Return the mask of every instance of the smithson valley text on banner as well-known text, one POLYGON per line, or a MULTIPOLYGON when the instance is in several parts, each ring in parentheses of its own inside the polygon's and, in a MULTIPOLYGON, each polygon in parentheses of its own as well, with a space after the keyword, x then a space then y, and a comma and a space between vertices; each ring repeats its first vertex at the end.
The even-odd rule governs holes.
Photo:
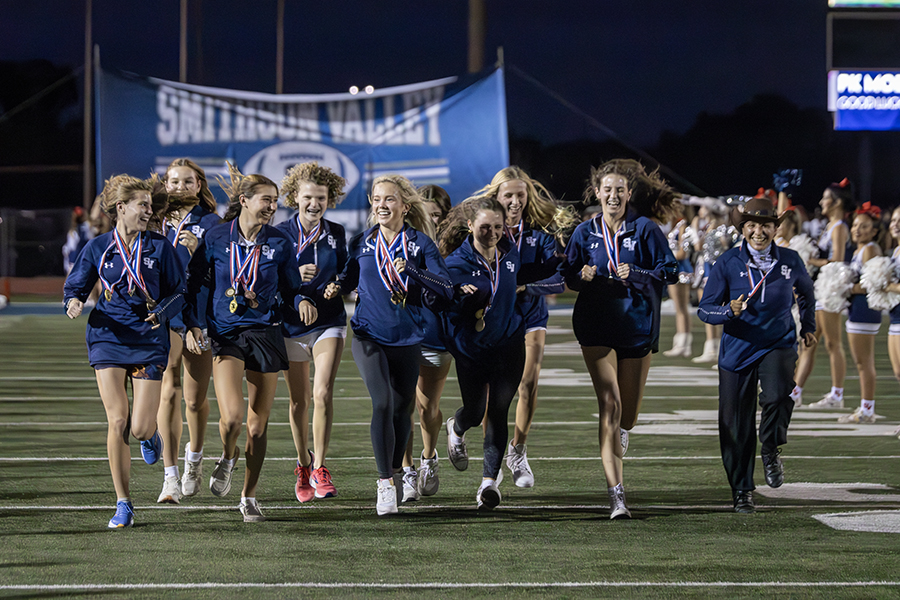
POLYGON ((484 77, 455 77, 377 90, 370 94, 276 95, 190 85, 97 69, 97 168, 98 190, 109 176, 122 173, 146 177, 152 172, 162 173, 173 158, 189 157, 202 166, 220 203, 227 200, 215 184, 215 175, 226 175, 225 160, 235 163, 245 174, 260 173, 279 183, 287 170, 296 164, 315 160, 347 179, 346 197, 337 210, 329 211, 327 218, 345 224, 351 232, 363 229, 371 180, 382 174, 400 173, 418 185, 441 184, 456 203, 488 183, 497 171, 509 165, 503 72, 501 68, 484 77))

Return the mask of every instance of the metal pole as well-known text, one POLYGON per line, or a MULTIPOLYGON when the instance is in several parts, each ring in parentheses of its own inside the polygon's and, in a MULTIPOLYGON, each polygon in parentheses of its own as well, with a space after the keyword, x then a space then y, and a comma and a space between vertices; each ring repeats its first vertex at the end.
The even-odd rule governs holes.
POLYGON ((85 39, 84 62, 85 66, 84 89, 83 140, 83 163, 82 167, 83 177, 83 206, 88 212, 92 205, 94 197, 93 191, 92 154, 92 146, 91 142, 92 132, 92 90, 93 68, 92 43, 92 0, 86 0, 85 33, 85 39))
POLYGON ((180 5, 180 37, 179 60, 179 81, 183 83, 187 82, 188 61, 187 38, 188 8, 188 0, 181 0, 180 5))
POLYGON ((283 78, 284 46, 284 20, 285 0, 278 0, 277 4, 276 43, 276 94, 283 94, 283 78))
POLYGON ((468 73, 477 73, 483 71, 484 61, 485 27, 486 13, 484 0, 469 0, 469 24, 468 73))

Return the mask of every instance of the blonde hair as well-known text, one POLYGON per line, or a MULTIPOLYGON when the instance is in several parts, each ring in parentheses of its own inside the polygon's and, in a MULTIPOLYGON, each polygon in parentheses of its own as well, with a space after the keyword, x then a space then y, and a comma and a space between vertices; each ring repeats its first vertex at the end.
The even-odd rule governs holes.
POLYGON ((188 167, 194 171, 200 184, 200 190, 198 196, 200 202, 205 208, 211 212, 216 212, 217 206, 215 198, 210 190, 204 170, 192 160, 188 158, 179 158, 172 161, 168 166, 162 179, 164 183, 168 181, 168 174, 170 169, 177 167, 188 167))
POLYGON ((278 191, 278 185, 270 179, 260 174, 243 175, 233 163, 227 162, 229 174, 229 181, 220 176, 217 179, 228 196, 229 200, 223 220, 225 222, 232 221, 240 215, 241 209, 240 196, 248 198, 254 196, 261 187, 270 186, 275 188, 277 197, 278 191))
POLYGON ((99 196, 101 209, 114 225, 117 219, 117 204, 130 202, 138 192, 146 192, 153 195, 153 185, 151 180, 144 180, 126 174, 114 175, 104 183, 104 187, 99 196))
POLYGON ((338 175, 327 167, 320 166, 317 162, 308 162, 296 165, 290 169, 282 180, 282 193, 284 197, 284 204, 291 208, 298 208, 296 196, 302 183, 308 182, 328 188, 328 208, 334 208, 345 198, 343 190, 347 183, 346 179, 338 175))
POLYGON ((526 187, 527 200, 524 210, 523 218, 530 227, 540 229, 549 234, 559 237, 577 225, 578 219, 572 210, 568 207, 561 207, 550 192, 539 182, 533 179, 519 167, 514 165, 505 168, 496 173, 490 184, 475 193, 472 197, 489 196, 499 200, 499 189, 502 184, 511 181, 522 181, 526 187))
MULTIPOLYGON (((415 187, 407 178, 397 174, 390 174, 377 177, 373 182, 372 187, 373 192, 378 183, 391 183, 397 187, 399 196, 402 202, 408 208, 403 220, 412 227, 434 239, 435 233, 433 224, 425 209, 423 200, 415 187)), ((371 226, 375 224, 374 212, 370 211, 367 224, 371 226)), ((372 203, 371 194, 368 201, 372 203)))

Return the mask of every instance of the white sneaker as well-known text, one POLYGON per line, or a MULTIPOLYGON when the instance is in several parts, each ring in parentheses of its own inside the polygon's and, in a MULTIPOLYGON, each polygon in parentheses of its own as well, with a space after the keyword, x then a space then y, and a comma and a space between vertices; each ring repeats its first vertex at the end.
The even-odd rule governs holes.
POLYGON ((162 491, 157 500, 158 503, 179 504, 182 495, 181 482, 178 477, 172 476, 165 477, 162 491))
POLYGON ((266 519, 262 513, 256 499, 250 498, 243 499, 239 505, 239 509, 243 517, 244 522, 264 522, 266 519))
POLYGON ((418 483, 418 476, 416 470, 413 468, 408 470, 404 469, 402 473, 402 494, 401 503, 405 503, 419 500, 418 483))
POLYGON ((458 436, 454 431, 455 417, 450 417, 447 421, 446 426, 448 450, 448 456, 452 465, 459 471, 463 471, 467 469, 468 465, 468 458, 466 442, 464 436, 458 436))
POLYGON ((894 430, 893 435, 899 438, 900 440, 900 426, 898 426, 898 428, 894 430))
POLYGON ((383 480, 379 479, 378 482, 377 492, 376 511, 379 516, 398 513, 397 498, 397 494, 392 480, 383 480))
POLYGON ((627 430, 620 428, 620 441, 622 448, 622 456, 624 457, 627 451, 629 444, 629 433, 627 430))
POLYGON ((704 342, 703 351, 701 355, 692 359, 692 363, 715 363, 718 359, 720 340, 716 339, 712 340, 707 340, 704 342))
POLYGON ((479 488, 476 495, 477 510, 491 510, 500 504, 501 496, 499 489, 495 480, 491 479, 484 479, 479 488))
POLYGON ((527 449, 525 444, 521 444, 514 446, 511 443, 508 448, 506 460, 507 466, 512 473, 514 482, 517 487, 524 488, 529 488, 533 487, 535 482, 533 473, 527 459, 527 449))
POLYGON ((609 488, 608 492, 610 500, 611 509, 610 518, 612 520, 628 518, 631 519, 631 513, 625 503, 625 496, 623 484, 619 483, 613 488, 609 488))
POLYGON ((808 405, 808 408, 813 409, 821 409, 844 408, 844 402, 842 397, 840 400, 836 399, 830 392, 824 396, 824 397, 817 401, 808 405))
POLYGON ((202 461, 192 462, 188 461, 187 457, 187 453, 190 449, 189 441, 185 449, 184 471, 181 482, 183 496, 190 497, 199 493, 202 482, 202 461))
POLYGON ((863 414, 862 407, 858 408, 852 413, 848 415, 842 415, 838 418, 837 422, 841 424, 871 424, 876 422, 874 413, 870 415, 863 414))
POLYGON ((228 494, 231 488, 232 478, 237 465, 238 454, 236 452, 233 464, 229 467, 224 455, 216 462, 216 466, 210 479, 210 489, 213 494, 218 497, 222 497, 228 494))
POLYGON ((426 459, 423 454, 421 457, 418 472, 417 488, 420 496, 431 496, 437 493, 439 487, 438 468, 438 455, 435 448, 434 458, 426 459))

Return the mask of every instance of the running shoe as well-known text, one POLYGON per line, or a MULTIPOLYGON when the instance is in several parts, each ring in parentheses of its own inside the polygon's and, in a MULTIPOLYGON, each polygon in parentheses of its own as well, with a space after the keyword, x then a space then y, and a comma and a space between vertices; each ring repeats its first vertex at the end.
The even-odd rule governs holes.
POLYGON ((152 465, 158 462, 163 450, 163 442, 158 430, 157 430, 151 438, 140 442, 141 452, 144 460, 148 465, 152 465))
POLYGON ((421 457, 418 472, 417 488, 420 496, 431 496, 437 493, 439 487, 438 468, 438 455, 435 448, 434 458, 426 459, 423 454, 421 457))
POLYGON ((448 450, 448 454, 450 461, 454 468, 460 471, 465 471, 468 466, 468 458, 466 442, 464 436, 459 436, 454 432, 455 417, 449 417, 446 424, 448 450))
POLYGON ((841 424, 871 424, 876 422, 874 413, 870 415, 864 413, 861 407, 858 408, 852 413, 848 415, 842 415, 838 418, 837 422, 841 424))
POLYGON ((202 483, 202 459, 193 463, 187 459, 187 454, 190 450, 190 442, 188 442, 185 448, 185 452, 184 471, 181 482, 182 491, 182 495, 186 497, 190 497, 199 493, 202 483))
POLYGON ((132 527, 134 520, 134 513, 131 501, 118 501, 116 507, 116 512, 113 518, 108 522, 108 528, 119 528, 132 527))
POLYGON ((415 468, 405 468, 402 473, 401 481, 402 487, 402 494, 401 503, 405 503, 419 500, 418 483, 418 476, 415 468))
POLYGON ((625 519, 630 519, 632 515, 625 502, 624 486, 620 483, 614 487, 608 489, 608 493, 610 500, 611 511, 610 516, 610 520, 625 519))
POLYGON ((377 492, 376 511, 379 516, 398 513, 397 494, 392 479, 386 480, 379 480, 377 486, 377 492))
POLYGON ((529 488, 533 487, 535 482, 533 473, 527 459, 527 449, 525 444, 520 444, 513 446, 511 443, 508 448, 506 459, 506 463, 513 476, 514 483, 517 487, 524 488, 529 488))
POLYGON ((312 471, 310 481, 315 490, 315 497, 320 499, 325 498, 337 497, 336 489, 329 471, 324 465, 319 468, 312 471))
POLYGON ((844 408, 844 403, 843 398, 838 399, 829 392, 824 397, 817 401, 808 405, 808 408, 813 409, 821 409, 844 408))
POLYGON ((629 444, 629 433, 627 430, 620 428, 620 441, 622 448, 622 456, 624 457, 627 451, 629 444))
POLYGON ((476 494, 477 510, 490 510, 499 505, 501 498, 500 492, 495 479, 483 479, 483 480, 476 494))
POLYGON ((312 464, 308 466, 303 466, 298 463, 294 471, 296 477, 295 494, 298 501, 302 503, 312 500, 315 496, 316 491, 310 481, 311 469, 312 464))
POLYGON ((159 496, 157 501, 158 503, 179 504, 182 495, 181 482, 178 477, 172 476, 168 476, 164 478, 164 483, 161 494, 159 496))
POLYGON ((237 466, 238 451, 236 451, 235 457, 232 465, 230 467, 223 453, 222 457, 216 462, 216 466, 210 479, 210 490, 212 494, 218 497, 222 497, 228 494, 231 488, 232 478, 237 466))
POLYGON ((262 513, 258 504, 255 498, 247 498, 242 500, 238 508, 243 516, 243 522, 264 522, 266 519, 262 513))

